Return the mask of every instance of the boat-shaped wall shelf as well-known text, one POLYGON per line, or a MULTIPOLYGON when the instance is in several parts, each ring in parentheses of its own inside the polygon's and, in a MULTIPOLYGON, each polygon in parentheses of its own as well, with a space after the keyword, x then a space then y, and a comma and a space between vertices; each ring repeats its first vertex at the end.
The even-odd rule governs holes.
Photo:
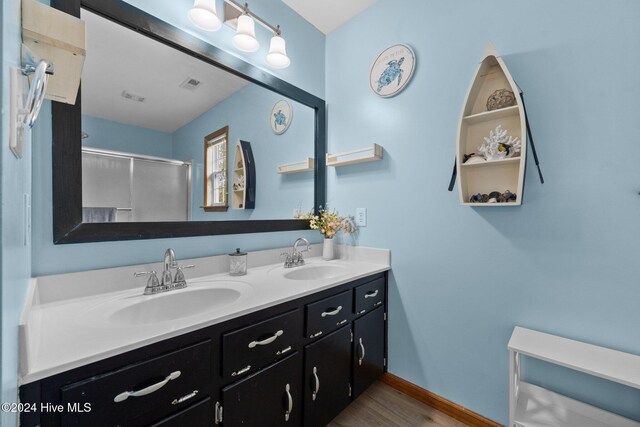
POLYGON ((314 158, 308 158, 303 161, 280 165, 277 168, 277 172, 280 174, 291 174, 307 172, 313 171, 315 169, 314 164, 314 158))
POLYGON ((483 59, 479 65, 466 97, 459 124, 457 142, 457 159, 456 168, 459 180, 459 195, 461 204, 476 207, 482 206, 491 207, 521 205, 523 195, 526 159, 526 120, 523 102, 519 90, 501 57, 490 42, 483 59), (519 141, 519 152, 509 157, 501 157, 492 153, 485 162, 479 155, 465 163, 465 157, 479 151, 478 146, 483 140, 487 141, 490 137, 492 146, 498 141, 511 143, 511 136, 519 141), (473 202, 477 196, 491 193, 506 194, 507 191, 516 197, 505 202, 473 202), (488 100, 501 92, 510 93, 513 98, 512 105, 505 101, 504 106, 490 106, 488 100), (504 134, 498 137, 498 126, 504 134))
POLYGON ((331 154, 326 154, 326 162, 327 166, 336 167, 344 166, 381 160, 383 156, 383 147, 377 144, 368 147, 344 152, 331 154))

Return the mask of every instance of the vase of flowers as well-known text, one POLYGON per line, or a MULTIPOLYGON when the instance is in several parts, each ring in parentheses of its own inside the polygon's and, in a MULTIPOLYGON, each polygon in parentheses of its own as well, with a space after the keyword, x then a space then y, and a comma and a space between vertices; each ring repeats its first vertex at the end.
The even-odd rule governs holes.
POLYGON ((347 233, 354 233, 356 229, 353 217, 341 217, 335 211, 330 211, 321 207, 318 211, 317 215, 312 212, 306 214, 300 217, 302 219, 308 219, 310 222, 310 229, 319 230, 324 238, 322 259, 327 260, 334 259, 334 238, 339 231, 347 233))
POLYGON ((322 258, 325 260, 330 260, 334 259, 334 246, 333 242, 334 242, 333 238, 325 238, 324 237, 322 258))

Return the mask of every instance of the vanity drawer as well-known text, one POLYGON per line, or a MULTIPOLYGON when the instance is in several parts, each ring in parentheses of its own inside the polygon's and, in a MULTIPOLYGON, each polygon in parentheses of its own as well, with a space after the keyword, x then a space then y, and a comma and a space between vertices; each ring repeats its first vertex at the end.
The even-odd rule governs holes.
POLYGON ((222 377, 238 377, 246 373, 254 372, 267 364, 275 361, 282 356, 292 353, 302 338, 302 312, 298 309, 289 312, 243 328, 222 335, 222 377))
POLYGON ((194 402, 208 396, 212 378, 212 346, 209 340, 152 359, 124 367, 119 370, 96 376, 61 388, 61 402, 65 409, 61 416, 61 426, 112 426, 116 425, 139 426, 146 425, 189 406, 194 402), (78 412, 68 408, 90 409, 89 412, 78 412))
POLYGON ((348 323, 350 314, 349 310, 352 305, 352 294, 350 290, 344 292, 311 304, 306 304, 306 332, 305 334, 307 338, 314 338, 330 332, 348 323))
POLYGON ((357 287, 354 290, 354 314, 362 314, 371 310, 379 306, 383 305, 385 298, 385 278, 380 278, 378 279, 357 287))

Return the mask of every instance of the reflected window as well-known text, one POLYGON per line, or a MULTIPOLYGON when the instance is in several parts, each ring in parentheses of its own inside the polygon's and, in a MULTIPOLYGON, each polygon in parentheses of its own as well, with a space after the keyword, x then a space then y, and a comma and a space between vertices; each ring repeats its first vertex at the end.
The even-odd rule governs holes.
POLYGON ((228 174, 227 162, 228 156, 228 126, 227 126, 205 137, 204 141, 205 147, 205 173, 204 177, 205 181, 204 208, 205 212, 223 212, 228 210, 228 192, 227 188, 228 174))

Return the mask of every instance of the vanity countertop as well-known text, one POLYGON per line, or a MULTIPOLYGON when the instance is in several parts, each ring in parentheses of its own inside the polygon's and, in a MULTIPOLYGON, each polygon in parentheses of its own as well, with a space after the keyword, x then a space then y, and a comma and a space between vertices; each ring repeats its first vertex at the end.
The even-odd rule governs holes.
POLYGON ((325 261, 318 256, 321 245, 313 245, 311 255, 302 269, 318 266, 332 266, 341 273, 328 279, 294 280, 285 278, 284 274, 295 269, 284 269, 281 262, 275 263, 283 249, 249 253, 249 270, 246 276, 234 277, 225 272, 228 262, 226 255, 179 262, 203 267, 186 271, 188 288, 151 296, 141 295, 147 278, 134 279, 132 272, 153 269, 160 271, 159 265, 143 265, 76 273, 32 279, 26 304, 20 325, 20 384, 25 384, 160 341, 174 337, 305 296, 390 269, 390 252, 386 250, 354 247, 339 247, 340 259, 325 261), (178 293, 212 289, 220 286, 231 286, 243 295, 236 301, 218 308, 171 320, 132 324, 113 322, 110 315, 137 302, 158 298, 170 298, 178 293))

